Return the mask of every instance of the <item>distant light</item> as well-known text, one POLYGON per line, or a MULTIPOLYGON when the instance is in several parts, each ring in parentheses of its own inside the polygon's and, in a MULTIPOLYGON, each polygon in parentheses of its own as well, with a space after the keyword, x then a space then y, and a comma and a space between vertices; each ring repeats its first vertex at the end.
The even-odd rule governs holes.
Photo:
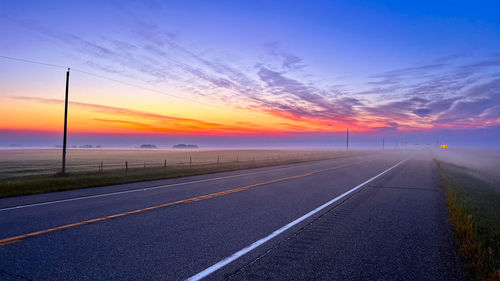
POLYGON ((440 148, 442 149, 446 149, 449 147, 447 146, 449 145, 444 144, 440 145, 440 148))

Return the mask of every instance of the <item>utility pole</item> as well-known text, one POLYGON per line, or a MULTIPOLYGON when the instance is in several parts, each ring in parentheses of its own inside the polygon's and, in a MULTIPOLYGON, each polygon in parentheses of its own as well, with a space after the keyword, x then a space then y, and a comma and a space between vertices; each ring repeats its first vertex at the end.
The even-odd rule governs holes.
POLYGON ((70 68, 68 68, 66 75, 66 81, 65 100, 65 104, 64 123, 64 131, 63 144, 62 163, 62 169, 61 174, 65 174, 66 156, 67 136, 67 122, 68 104, 68 100, 69 80, 70 68))
POLYGON ((346 146, 347 144, 346 149, 348 152, 349 150, 349 128, 347 128, 346 135, 346 146))
POLYGON ((385 150, 385 136, 384 138, 383 136, 382 145, 383 150, 385 150))

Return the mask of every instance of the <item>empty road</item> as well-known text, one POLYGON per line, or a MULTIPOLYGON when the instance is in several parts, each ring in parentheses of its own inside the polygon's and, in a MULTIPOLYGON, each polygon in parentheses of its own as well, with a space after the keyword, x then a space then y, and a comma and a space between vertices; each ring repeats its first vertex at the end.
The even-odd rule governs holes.
POLYGON ((385 152, 320 161, 207 175, 0 199, 0 280, 300 280, 460 280, 464 278, 454 241, 452 228, 447 219, 444 191, 439 187, 439 179, 431 158, 426 152, 385 152))

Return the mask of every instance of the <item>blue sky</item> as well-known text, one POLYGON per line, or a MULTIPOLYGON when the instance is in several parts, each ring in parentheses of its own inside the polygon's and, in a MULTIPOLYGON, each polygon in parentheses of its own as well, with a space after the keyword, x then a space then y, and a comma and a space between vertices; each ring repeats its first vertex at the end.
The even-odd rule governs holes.
MULTIPOLYGON (((165 110, 171 116, 207 121, 234 128, 227 120, 243 118, 244 112, 232 112, 236 110, 247 110, 257 117, 241 121, 263 132, 292 134, 307 132, 314 138, 318 133, 335 134, 349 127, 361 134, 376 135, 425 135, 432 139, 451 130, 458 134, 471 130, 484 132, 478 144, 498 135, 500 123, 500 21, 498 1, 279 1, 3 1, 0 5, 0 55, 28 59, 66 66, 157 90, 164 94, 140 94, 141 99, 151 100, 151 104, 135 104, 134 93, 116 92, 106 96, 98 93, 102 88, 115 89, 113 82, 84 77, 77 85, 75 97, 80 104, 101 105, 159 113, 158 104, 165 103, 165 110), (200 102, 224 108, 227 112, 218 117, 210 110, 192 105, 200 102), (188 101, 170 109, 165 93, 175 100, 178 95, 188 101)), ((49 88, 42 92, 22 82, 26 75, 33 78, 33 86, 55 80, 60 71, 39 66, 27 67, 19 63, 2 60, 0 72, 4 78, 0 96, 7 102, 17 99, 35 98, 39 101, 60 99, 60 94, 49 88)), ((132 122, 123 118, 112 122, 132 122)))

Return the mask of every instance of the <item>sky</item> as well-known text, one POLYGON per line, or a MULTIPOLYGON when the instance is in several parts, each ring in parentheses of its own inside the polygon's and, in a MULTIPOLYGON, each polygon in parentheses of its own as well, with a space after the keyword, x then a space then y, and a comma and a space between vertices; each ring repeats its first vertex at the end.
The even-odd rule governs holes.
POLYGON ((180 142, 192 142, 203 146, 298 147, 344 147, 348 127, 353 147, 381 147, 383 138, 388 146, 444 143, 460 146, 500 146, 500 3, 496 1, 355 1, 8 1, 0 2, 0 146, 58 146, 62 139, 66 69, 70 68, 68 142, 73 145, 87 144, 132 147, 147 142, 168 146, 180 142))

